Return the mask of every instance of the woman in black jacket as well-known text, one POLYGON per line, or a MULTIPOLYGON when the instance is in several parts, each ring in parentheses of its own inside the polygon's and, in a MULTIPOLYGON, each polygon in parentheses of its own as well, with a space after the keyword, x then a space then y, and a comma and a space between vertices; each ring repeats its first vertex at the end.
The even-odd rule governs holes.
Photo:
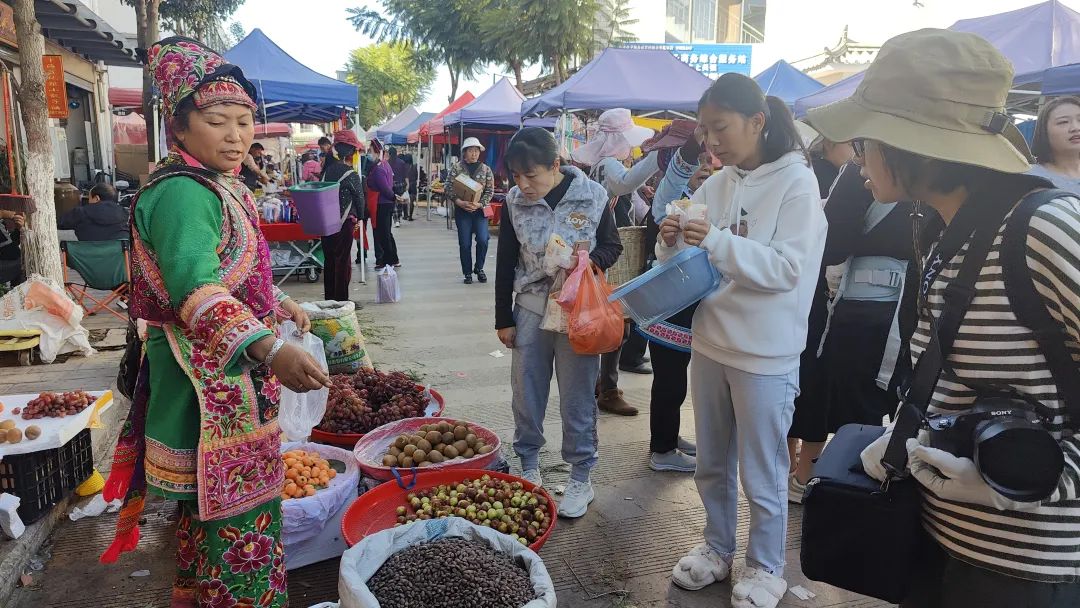
POLYGON ((350 256, 353 242, 353 232, 358 218, 363 218, 365 210, 363 188, 360 176, 348 162, 362 146, 355 134, 349 130, 341 130, 334 134, 333 153, 327 156, 320 181, 339 182, 339 200, 342 223, 341 230, 335 234, 322 237, 322 246, 325 254, 324 277, 324 296, 326 300, 349 301, 349 285, 351 281, 352 265, 350 256))

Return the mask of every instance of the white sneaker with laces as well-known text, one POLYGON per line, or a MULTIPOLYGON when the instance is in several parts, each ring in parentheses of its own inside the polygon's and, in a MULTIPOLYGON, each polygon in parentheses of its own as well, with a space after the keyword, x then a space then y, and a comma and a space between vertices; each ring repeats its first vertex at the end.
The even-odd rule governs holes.
POLYGON ((788 584, 786 580, 755 567, 747 566, 741 573, 732 590, 732 608, 775 608, 787 591, 788 584))
POLYGON ((696 444, 679 436, 677 443, 677 449, 687 455, 696 457, 697 451, 696 444))
POLYGON ((674 450, 664 453, 658 453, 654 452, 650 454, 649 468, 655 471, 668 471, 693 473, 696 469, 696 458, 686 454, 678 450, 674 450))
POLYGON ((401 223, 400 221, 396 221, 394 226, 400 228, 402 224, 401 223))
POLYGON ((585 481, 570 480, 566 487, 563 499, 559 504, 558 513, 559 517, 572 518, 579 518, 586 514, 588 506, 594 499, 595 497, 591 482, 585 481))
POLYGON ((525 470, 522 474, 522 478, 528 481, 534 485, 534 486, 541 487, 543 486, 543 480, 539 469, 531 469, 525 470))
POLYGON ((693 591, 699 590, 713 583, 722 581, 728 578, 731 572, 731 564, 719 554, 703 543, 693 549, 674 566, 672 573, 673 582, 679 587, 693 591))
POLYGON ((789 475, 788 492, 788 502, 801 505, 808 485, 800 483, 797 479, 796 475, 793 473, 789 475))

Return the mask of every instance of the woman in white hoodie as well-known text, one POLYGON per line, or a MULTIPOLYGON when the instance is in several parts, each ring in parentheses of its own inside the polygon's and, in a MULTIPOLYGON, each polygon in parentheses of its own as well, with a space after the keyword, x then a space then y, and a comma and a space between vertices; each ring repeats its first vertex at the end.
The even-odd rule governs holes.
POLYGON ((787 476, 789 465, 786 437, 798 391, 799 358, 805 344, 808 318, 827 233, 817 182, 787 106, 777 98, 765 96, 753 79, 731 73, 723 75, 706 91, 699 104, 699 123, 705 128, 707 148, 725 165, 696 191, 691 201, 707 205, 707 220, 692 220, 681 229, 678 217, 669 217, 662 222, 656 255, 662 262, 686 247, 703 248, 723 278, 720 287, 701 301, 694 317, 690 380, 699 448, 695 480, 706 510, 705 542, 679 561, 673 571, 673 581, 682 588, 699 589, 728 577, 736 547, 737 508, 739 468, 744 492, 750 501, 751 522, 745 567, 733 587, 732 605, 738 608, 774 608, 787 589, 783 576, 787 521, 787 476))

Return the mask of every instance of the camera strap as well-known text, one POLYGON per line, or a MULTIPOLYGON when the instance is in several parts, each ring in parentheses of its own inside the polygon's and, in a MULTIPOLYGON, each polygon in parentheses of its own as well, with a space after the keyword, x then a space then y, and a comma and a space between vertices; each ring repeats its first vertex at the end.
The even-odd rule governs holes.
POLYGON ((968 243, 958 275, 947 284, 943 294, 944 304, 938 320, 927 312, 931 339, 915 365, 907 392, 901 403, 890 441, 881 462, 892 479, 903 477, 907 462, 906 440, 917 435, 939 379, 967 310, 976 295, 975 285, 1003 220, 1015 201, 998 200, 989 205, 965 203, 945 230, 934 252, 927 260, 919 286, 920 309, 924 308, 924 302, 934 282, 947 263, 968 243))

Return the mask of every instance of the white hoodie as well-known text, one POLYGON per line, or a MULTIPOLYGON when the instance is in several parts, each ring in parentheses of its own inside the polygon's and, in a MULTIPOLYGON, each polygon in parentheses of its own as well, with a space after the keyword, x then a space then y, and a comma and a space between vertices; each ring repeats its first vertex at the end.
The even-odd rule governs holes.
MULTIPOLYGON (((754 374, 781 375, 796 369, 807 338, 807 322, 828 231, 815 176, 801 153, 791 152, 748 173, 731 165, 710 177, 692 196, 693 203, 706 204, 708 220, 713 226, 701 245, 722 276, 720 287, 701 302, 693 319, 692 350, 721 364, 754 374), (744 223, 745 238, 732 233, 731 227, 744 223)), ((661 240, 656 249, 658 260, 665 261, 686 246, 680 238, 675 247, 666 247, 661 240)))

